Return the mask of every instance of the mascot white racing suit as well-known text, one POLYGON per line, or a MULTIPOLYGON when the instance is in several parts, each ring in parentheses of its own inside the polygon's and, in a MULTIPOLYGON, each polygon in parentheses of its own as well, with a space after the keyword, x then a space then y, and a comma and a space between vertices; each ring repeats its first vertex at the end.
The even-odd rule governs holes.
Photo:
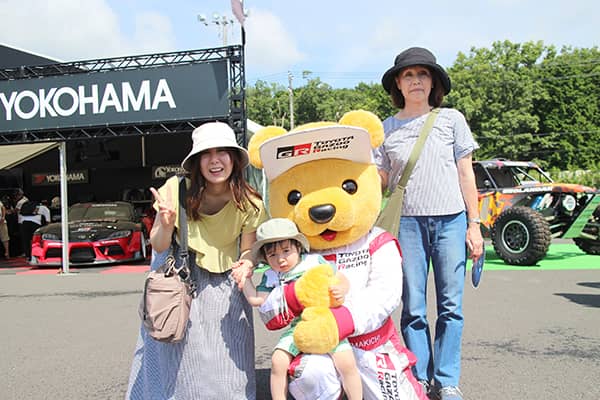
MULTIPOLYGON (((427 399, 411 371, 411 367, 416 361, 414 355, 403 346, 390 315, 400 305, 402 292, 401 252, 397 241, 393 236, 379 228, 375 227, 369 233, 350 245, 319 252, 350 280, 350 289, 343 306, 332 310, 336 318, 341 339, 347 337, 352 345, 362 379, 364 400, 402 400, 427 399)), ((339 399, 342 391, 340 379, 329 355, 300 354, 293 360, 289 370, 291 381, 288 388, 296 400, 339 399)), ((269 329, 283 328, 289 319, 274 315, 273 310, 277 309, 282 294, 296 315, 302 311, 295 309, 294 300, 289 298, 287 291, 283 291, 280 296, 271 295, 266 303, 259 310, 269 329)))

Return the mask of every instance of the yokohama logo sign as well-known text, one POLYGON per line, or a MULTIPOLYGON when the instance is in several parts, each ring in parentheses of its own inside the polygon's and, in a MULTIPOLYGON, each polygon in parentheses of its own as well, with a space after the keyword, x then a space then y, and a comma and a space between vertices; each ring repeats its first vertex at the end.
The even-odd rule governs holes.
POLYGON ((77 113, 81 115, 92 114, 103 114, 110 108, 117 112, 148 110, 156 110, 163 102, 170 108, 176 108, 176 104, 166 79, 161 79, 151 92, 150 80, 143 80, 139 86, 134 88, 129 82, 122 82, 120 86, 116 86, 111 83, 101 86, 94 84, 88 87, 81 85, 75 89, 67 86, 59 87, 52 87, 47 90, 42 88, 35 92, 31 90, 12 91, 8 96, 4 93, 0 93, 0 102, 3 108, 6 122, 17 118, 28 120, 34 118, 50 118, 60 116, 67 117, 77 113))
MULTIPOLYGON (((58 185, 60 182, 60 174, 54 173, 38 173, 32 175, 32 185, 35 186, 58 185)), ((68 184, 79 183, 88 183, 88 170, 79 170, 77 171, 71 171, 66 175, 68 184)))
POLYGON ((0 132, 10 132, 80 128, 100 126, 135 124, 222 118, 229 114, 228 79, 227 61, 215 62, 100 72, 92 72, 24 79, 0 80, 0 132))

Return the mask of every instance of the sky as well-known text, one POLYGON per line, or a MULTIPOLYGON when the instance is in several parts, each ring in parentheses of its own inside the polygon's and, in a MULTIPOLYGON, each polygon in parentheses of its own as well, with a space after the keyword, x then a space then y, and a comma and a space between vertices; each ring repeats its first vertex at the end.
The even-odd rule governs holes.
MULTIPOLYGON (((244 0, 244 8, 248 14, 244 26, 246 31, 245 60, 247 85, 253 85, 259 80, 283 85, 295 87, 304 85, 309 78, 318 78, 336 88, 353 87, 359 82, 378 83, 399 52, 411 46, 427 47, 436 55, 439 65, 451 67, 459 52, 469 54, 471 48, 489 48, 493 42, 508 40, 514 43, 541 41, 546 45, 588 48, 600 45, 600 27, 596 2, 592 0, 440 0, 418 1, 388 0, 355 1, 329 0, 244 0)), ((0 0, 0 43, 62 61, 74 61, 152 53, 209 48, 241 43, 241 27, 238 22, 217 25, 212 21, 215 13, 227 20, 234 19, 230 0, 186 1, 182 0, 0 0), (198 17, 205 14, 207 24, 202 23, 198 17)))

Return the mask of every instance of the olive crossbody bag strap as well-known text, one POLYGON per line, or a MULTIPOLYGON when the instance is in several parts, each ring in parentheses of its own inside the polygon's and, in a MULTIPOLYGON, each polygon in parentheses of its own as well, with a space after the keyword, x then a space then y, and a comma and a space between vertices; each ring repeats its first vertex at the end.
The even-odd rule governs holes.
POLYGON ((376 221, 375 225, 397 236, 399 229, 403 206, 404 194, 407 183, 414 167, 422 151, 424 144, 436 118, 439 112, 439 108, 435 108, 429 114, 423 126, 420 131, 419 136, 412 150, 406 165, 400 178, 398 183, 392 192, 386 188, 382 201, 382 208, 376 221))
POLYGON ((429 114, 422 128, 421 128, 419 136, 411 152, 405 168, 397 185, 397 188, 405 189, 413 169, 422 151, 425 142, 432 128, 436 118, 440 110, 439 108, 434 108, 429 114))

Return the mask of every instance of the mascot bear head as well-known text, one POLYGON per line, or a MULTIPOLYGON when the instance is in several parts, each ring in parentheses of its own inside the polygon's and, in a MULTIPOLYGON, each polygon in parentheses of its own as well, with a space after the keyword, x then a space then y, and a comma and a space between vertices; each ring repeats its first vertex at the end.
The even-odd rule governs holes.
POLYGON ((347 112, 338 122, 318 122, 302 125, 289 132, 282 128, 270 126, 257 131, 251 139, 248 146, 251 164, 257 168, 263 168, 269 183, 269 208, 271 216, 287 218, 295 222, 299 229, 308 239, 312 249, 319 250, 333 248, 352 243, 368 233, 376 221, 381 205, 381 181, 372 158, 372 150, 382 144, 384 136, 381 120, 375 114, 362 110, 347 112))

